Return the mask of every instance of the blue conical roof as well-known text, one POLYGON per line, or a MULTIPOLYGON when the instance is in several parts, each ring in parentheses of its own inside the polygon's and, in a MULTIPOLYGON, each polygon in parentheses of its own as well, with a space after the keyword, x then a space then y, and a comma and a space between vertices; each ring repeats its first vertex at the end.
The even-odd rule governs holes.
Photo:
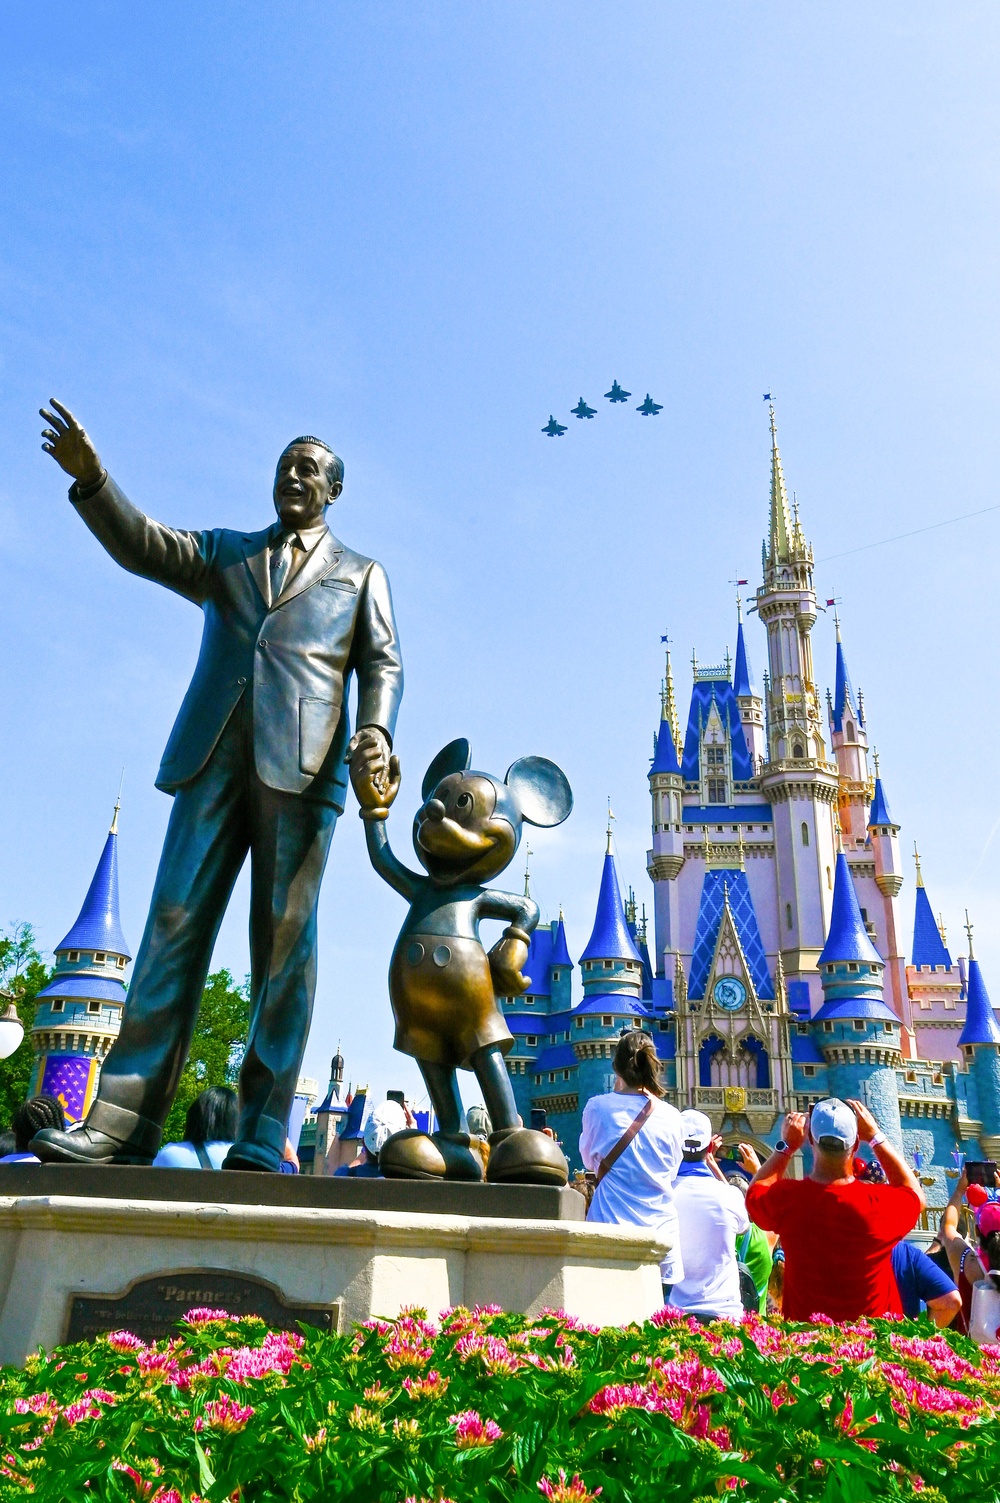
POLYGON ((529 945, 529 954, 522 970, 529 983, 527 993, 537 996, 549 996, 551 991, 550 980, 550 969, 552 962, 553 934, 551 928, 547 925, 537 927, 531 935, 529 945))
POLYGON ((580 960, 609 959, 633 960, 641 963, 642 958, 629 932, 611 850, 605 856, 594 927, 588 944, 580 960))
POLYGON ((891 826, 898 827, 892 817, 888 805, 881 778, 876 776, 874 794, 869 815, 868 826, 891 826))
POLYGON ((949 969, 952 965, 951 956, 942 938, 925 889, 921 883, 916 890, 916 898, 911 963, 915 966, 935 966, 942 965, 949 969))
POLYGON ((958 1041, 959 1045, 992 1044, 1000 1043, 1000 1027, 990 1002, 982 976, 979 962, 970 956, 968 968, 968 994, 966 1006, 966 1021, 958 1041))
POLYGON ((837 858, 830 928, 826 943, 817 963, 821 965, 841 961, 857 961, 869 965, 881 966, 883 962, 866 931, 846 857, 842 851, 837 858))
POLYGON ((733 690, 737 697, 753 695, 752 678, 745 646, 743 624, 740 620, 738 627, 733 690))
POLYGON ((573 969, 573 963, 569 954, 564 921, 561 913, 554 932, 550 965, 573 969))
POLYGON ((654 759, 649 774, 665 773, 680 774, 681 770, 668 719, 664 716, 661 720, 656 740, 654 759))
POLYGON ((55 951, 80 950, 105 951, 131 959, 131 955, 124 937, 120 923, 117 848, 117 832, 113 829, 109 833, 100 859, 77 920, 55 951))
POLYGON ((834 697, 833 726, 835 731, 842 732, 845 713, 849 711, 860 724, 861 720, 847 668, 838 626, 836 648, 835 691, 834 697))

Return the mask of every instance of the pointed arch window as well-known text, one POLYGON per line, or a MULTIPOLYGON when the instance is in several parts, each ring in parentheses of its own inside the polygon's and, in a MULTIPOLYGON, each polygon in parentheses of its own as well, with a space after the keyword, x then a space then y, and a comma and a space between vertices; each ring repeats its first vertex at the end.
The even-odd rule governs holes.
POLYGON ((805 756, 805 751, 803 745, 800 743, 796 742, 793 747, 793 758, 797 760, 803 760, 805 756))
POLYGON ((847 741, 852 742, 855 740, 855 727, 849 719, 846 723, 846 728, 845 733, 847 741))
POLYGON ((810 845, 809 830, 808 823, 804 820, 801 825, 801 839, 803 847, 807 847, 810 845))

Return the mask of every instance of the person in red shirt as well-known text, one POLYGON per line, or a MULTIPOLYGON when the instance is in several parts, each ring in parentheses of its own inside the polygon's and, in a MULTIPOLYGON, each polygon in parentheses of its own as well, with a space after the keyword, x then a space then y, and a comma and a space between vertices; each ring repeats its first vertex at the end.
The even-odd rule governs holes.
POLYGON ((819 1314, 839 1322, 903 1312, 891 1264, 892 1247, 913 1229, 926 1203, 917 1178, 898 1151, 888 1143, 868 1109, 860 1101, 831 1098, 816 1104, 808 1115, 795 1112, 785 1116, 782 1140, 754 1178, 747 1194, 747 1209, 752 1221, 765 1230, 778 1233, 785 1253, 783 1318, 804 1322, 819 1314), (888 1184, 873 1184, 854 1178, 853 1156, 859 1140, 868 1143, 885 1172, 888 1184), (793 1156, 809 1137, 814 1160, 809 1175, 802 1179, 785 1178, 793 1156))

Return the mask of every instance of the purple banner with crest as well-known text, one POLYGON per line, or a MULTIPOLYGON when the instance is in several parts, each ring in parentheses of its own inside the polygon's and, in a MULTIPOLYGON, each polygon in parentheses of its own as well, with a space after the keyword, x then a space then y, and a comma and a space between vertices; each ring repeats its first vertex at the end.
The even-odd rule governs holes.
POLYGON ((78 1122, 82 1120, 89 1105, 90 1088, 96 1064, 96 1059, 75 1055, 48 1055, 45 1060, 41 1081, 38 1089, 39 1093, 55 1097, 62 1105, 68 1122, 78 1122))

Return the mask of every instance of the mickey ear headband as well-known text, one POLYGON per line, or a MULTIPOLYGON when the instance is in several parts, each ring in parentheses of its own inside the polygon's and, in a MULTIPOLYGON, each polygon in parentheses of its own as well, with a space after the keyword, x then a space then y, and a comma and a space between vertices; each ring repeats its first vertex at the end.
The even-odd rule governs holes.
POLYGON ((982 1237, 995 1232, 1000 1232, 1000 1204, 992 1201, 987 1201, 976 1210, 975 1217, 977 1230, 982 1237))

